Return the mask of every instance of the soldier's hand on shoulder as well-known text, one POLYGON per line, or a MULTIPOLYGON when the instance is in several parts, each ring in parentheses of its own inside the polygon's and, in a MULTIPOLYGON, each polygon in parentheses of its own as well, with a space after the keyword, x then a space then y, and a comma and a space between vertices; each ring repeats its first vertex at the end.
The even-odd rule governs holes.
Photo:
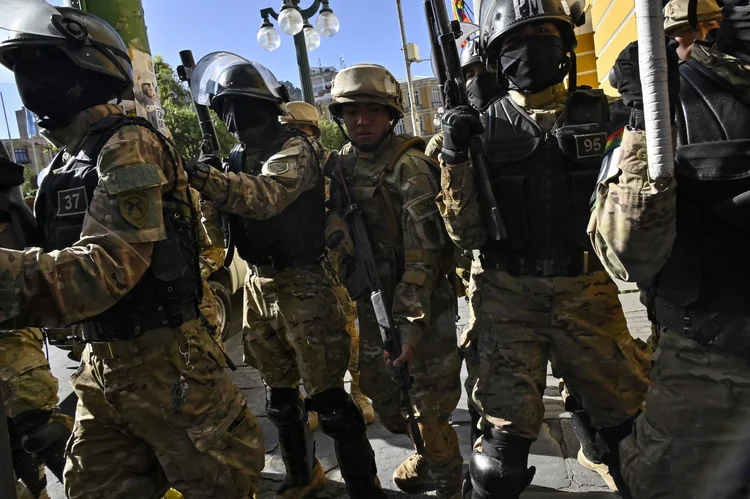
POLYGON ((5 159, 0 159, 0 188, 16 187, 24 183, 24 167, 20 165, 5 159))
POLYGON ((461 164, 468 160, 468 153, 472 137, 484 133, 484 128, 480 119, 479 114, 472 106, 464 105, 446 111, 442 118, 442 125, 444 136, 444 140, 442 150, 442 156, 445 163, 450 165, 461 164))
POLYGON ((221 159, 217 156, 213 154, 201 154, 198 160, 199 163, 205 164, 209 166, 218 170, 222 170, 222 163, 221 159))
POLYGON ((222 163, 220 158, 212 154, 202 154, 197 161, 184 163, 184 168, 187 174, 191 186, 200 192, 204 188, 210 174, 210 169, 214 168, 220 171, 222 170, 222 163))

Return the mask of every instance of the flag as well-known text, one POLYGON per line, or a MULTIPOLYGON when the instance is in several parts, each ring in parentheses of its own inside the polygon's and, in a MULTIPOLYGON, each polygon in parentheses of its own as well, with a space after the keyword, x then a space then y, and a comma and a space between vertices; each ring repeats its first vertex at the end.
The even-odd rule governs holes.
POLYGON ((29 109, 25 109, 26 119, 27 133, 29 138, 33 138, 33 137, 37 136, 36 117, 29 109))
POLYGON ((471 7, 467 4, 466 0, 452 0, 452 6, 454 18, 455 19, 461 22, 472 23, 473 11, 472 13, 471 7))

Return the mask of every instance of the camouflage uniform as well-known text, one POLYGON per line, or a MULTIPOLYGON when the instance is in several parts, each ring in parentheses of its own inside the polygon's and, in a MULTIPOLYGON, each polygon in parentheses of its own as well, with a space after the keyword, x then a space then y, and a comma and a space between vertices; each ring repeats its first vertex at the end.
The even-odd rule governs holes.
MULTIPOLYGON (((410 395, 425 444, 425 453, 423 457, 436 479, 439 497, 450 497, 459 489, 462 461, 456 435, 448 420, 460 397, 460 361, 456 343, 454 293, 445 276, 445 236, 433 199, 438 190, 432 163, 416 146, 411 147, 388 169, 394 155, 409 137, 392 135, 375 153, 365 153, 348 144, 342 151, 344 170, 349 188, 356 201, 366 209, 365 218, 376 255, 385 273, 381 273, 385 288, 392 300, 394 322, 400 333, 402 343, 414 346, 416 354, 412 374, 414 380, 410 395)), ((405 426, 400 393, 386 369, 380 332, 368 297, 357 301, 361 333, 360 366, 363 374, 361 388, 372 401, 375 410, 389 429, 405 426)))
MULTIPOLYGON (((187 497, 243 497, 254 494, 264 459, 261 429, 246 404, 247 400, 225 372, 223 356, 197 319, 178 326, 148 330, 133 340, 88 344, 80 367, 71 380, 79 399, 73 436, 69 442, 64 484, 69 497, 160 497, 172 484, 187 497), (184 404, 177 414, 173 408, 173 390, 183 374, 188 387, 184 404)), ((0 250, 1 279, 0 319, 11 319, 26 311, 21 320, 53 326, 81 322, 112 307, 138 283, 151 264, 151 256, 156 243, 166 238, 161 196, 168 188, 191 207, 184 170, 153 132, 141 126, 126 125, 107 140, 96 161, 100 182, 91 198, 80 238, 87 244, 49 253, 33 247, 22 251, 0 250), (145 218, 132 213, 124 202, 127 195, 136 196, 143 203, 145 218)), ((70 125, 53 133, 72 155, 80 145, 86 129, 106 118, 124 114, 118 106, 100 105, 78 114, 70 125)))
POLYGON ((214 295, 208 283, 209 277, 223 266, 225 254, 224 243, 224 235, 221 229, 221 222, 217 211, 210 200, 201 202, 199 193, 191 188, 191 195, 196 213, 202 213, 202 223, 206 229, 198 231, 198 243, 201 250, 199 261, 200 276, 202 281, 202 299, 199 307, 202 315, 206 320, 209 328, 220 345, 223 345, 221 335, 222 329, 219 323, 217 299, 214 295))
MULTIPOLYGON (((746 218, 744 229, 728 227, 720 214, 696 217, 695 206, 711 206, 712 185, 721 184, 731 188, 732 182, 713 180, 723 173, 721 160, 730 161, 723 139, 742 145, 742 156, 748 148, 747 105, 732 100, 734 95, 748 95, 750 84, 747 63, 698 43, 693 48, 692 59, 682 64, 681 104, 678 115, 675 179, 653 180, 648 174, 645 132, 627 127, 621 133, 621 144, 612 150, 603 169, 589 226, 591 241, 611 275, 630 281, 637 281, 646 294, 650 316, 657 324, 655 338, 658 342, 645 411, 636 421, 633 434, 621 443, 623 475, 637 498, 676 497, 696 498, 748 496, 750 469, 746 450, 750 442, 749 412, 750 404, 750 364, 747 357, 750 320, 747 316, 747 265, 742 263, 748 250, 746 218), (694 180, 702 165, 697 158, 710 158, 712 175, 709 182, 694 180), (702 102, 716 98, 722 102, 713 118, 701 110, 702 102), (696 70, 708 76, 709 88, 697 94, 701 80, 695 78, 696 70), (723 138, 695 140, 695 132, 701 136, 723 138), (690 249, 700 247, 698 262, 690 249), (732 301, 739 299, 739 311, 732 309, 732 301), (718 135, 714 123, 720 124, 718 135)), ((730 176, 740 179, 739 170, 731 169, 730 176)), ((746 196, 747 182, 739 186, 746 196)), ((745 173, 746 158, 739 161, 745 173)))
MULTIPOLYGON (((547 363, 551 362, 555 376, 564 378, 569 391, 590 415, 595 426, 601 430, 626 425, 640 410, 649 381, 643 372, 648 370, 649 360, 629 334, 615 284, 604 271, 595 271, 572 277, 561 276, 545 277, 513 273, 487 264, 487 258, 495 255, 493 247, 484 245, 487 238, 470 163, 442 167, 442 190, 438 197, 438 204, 450 236, 459 247, 466 249, 481 249, 482 255, 473 263, 471 299, 475 320, 471 333, 470 347, 466 349, 467 364, 476 363, 478 380, 473 391, 474 402, 481 408, 484 433, 511 440, 521 447, 536 439, 544 416, 543 394, 546 384, 547 363)), ((510 99, 544 130, 550 130, 565 107, 567 92, 561 84, 536 94, 523 94, 512 90, 506 99, 510 99)), ((511 212, 502 212, 507 222, 515 215, 511 212)), ((511 220, 509 224, 518 231, 518 223, 511 220)))

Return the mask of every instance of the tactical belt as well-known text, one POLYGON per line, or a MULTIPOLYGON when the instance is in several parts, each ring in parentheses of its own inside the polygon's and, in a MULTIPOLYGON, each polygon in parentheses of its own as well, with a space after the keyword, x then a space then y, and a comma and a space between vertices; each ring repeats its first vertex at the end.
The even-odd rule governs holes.
POLYGON ((152 330, 132 340, 124 341, 100 342, 89 342, 86 347, 90 349, 91 354, 103 359, 112 359, 118 357, 128 357, 172 340, 178 340, 181 344, 187 341, 184 335, 179 329, 171 328, 161 328, 152 330))
POLYGON ((191 301, 174 303, 167 305, 159 305, 155 311, 128 315, 119 315, 112 317, 108 317, 104 320, 88 322, 82 325, 83 340, 87 342, 108 342, 113 340, 124 341, 132 341, 154 330, 168 328, 176 328, 187 322, 198 318, 197 306, 191 301))
POLYGON ((689 306, 676 305, 658 296, 653 296, 652 306, 649 315, 656 324, 660 327, 692 339, 705 346, 711 345, 719 347, 727 347, 743 353, 750 353, 750 334, 738 334, 728 326, 744 317, 750 317, 750 310, 745 307, 728 308, 709 312, 698 312, 689 306))
POLYGON ((544 259, 533 257, 529 257, 492 251, 479 255, 483 268, 503 271, 513 276, 550 277, 575 277, 605 270, 598 258, 591 252, 584 251, 572 257, 552 259, 544 259))

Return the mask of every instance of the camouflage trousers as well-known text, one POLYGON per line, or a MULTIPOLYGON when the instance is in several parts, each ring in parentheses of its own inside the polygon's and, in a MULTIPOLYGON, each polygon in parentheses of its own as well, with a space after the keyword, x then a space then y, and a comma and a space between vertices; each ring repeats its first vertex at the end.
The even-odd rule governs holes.
POLYGON ((218 305, 215 297, 208 283, 205 279, 202 284, 202 300, 199 306, 200 312, 206 320, 219 344, 223 346, 221 335, 221 326, 218 319, 218 305))
POLYGON ((264 446, 261 428, 248 407, 246 397, 234 384, 226 372, 222 354, 198 320, 183 324, 182 328, 148 331, 135 342, 115 342, 114 356, 87 345, 80 367, 70 379, 79 398, 73 434, 68 444, 65 472, 65 488, 69 498, 114 499, 159 498, 171 487, 180 491, 185 498, 244 498, 255 494, 264 462, 264 446), (182 375, 185 379, 187 389, 182 406, 175 410, 175 389, 182 375))
MULTIPOLYGON (((424 333, 423 342, 439 343, 452 342, 442 355, 422 357, 418 351, 412 370, 413 383, 410 392, 411 401, 425 446, 424 457, 435 478, 438 490, 452 494, 460 490, 462 458, 458 446, 458 439, 454 429, 449 423, 449 417, 457 406, 461 393, 460 373, 461 362, 456 343, 455 326, 451 325, 452 338, 441 338, 433 331, 424 333)), ((361 377, 360 386, 363 393, 372 400, 374 410, 382 420, 405 422, 406 415, 398 387, 387 371, 383 355, 383 345, 372 307, 368 301, 358 301, 360 335, 360 361, 361 377)), ((444 308, 445 314, 454 314, 453 307, 444 308)), ((392 423, 387 426, 397 426, 392 423)))
POLYGON ((547 363, 551 361, 554 375, 565 379, 569 392, 586 410, 597 428, 613 427, 636 415, 642 406, 647 388, 650 363, 648 352, 638 347, 629 333, 618 296, 618 288, 604 271, 585 276, 545 278, 511 276, 505 272, 482 269, 480 261, 475 261, 473 267, 474 289, 472 293, 472 302, 476 320, 473 332, 476 342, 468 356, 474 356, 478 380, 474 389, 474 399, 480 409, 484 420, 502 431, 528 439, 536 439, 545 412, 542 397, 546 383, 547 363))
POLYGON ((345 327, 345 318, 328 279, 319 267, 289 268, 283 270, 257 269, 251 268, 245 284, 245 316, 243 326, 243 335, 246 358, 254 356, 266 386, 274 388, 298 388, 301 377, 307 394, 312 396, 334 388, 343 388, 345 373, 350 361, 351 338, 345 327))
MULTIPOLYGON (((661 330, 644 413, 637 418, 634 432, 620 444, 623 476, 637 499, 663 498, 706 499, 718 498, 746 499, 750 491, 750 369, 749 356, 711 346, 706 347, 680 334, 661 330)), ((750 336, 750 319, 743 319, 726 327, 735 329, 738 335, 750 336)))

